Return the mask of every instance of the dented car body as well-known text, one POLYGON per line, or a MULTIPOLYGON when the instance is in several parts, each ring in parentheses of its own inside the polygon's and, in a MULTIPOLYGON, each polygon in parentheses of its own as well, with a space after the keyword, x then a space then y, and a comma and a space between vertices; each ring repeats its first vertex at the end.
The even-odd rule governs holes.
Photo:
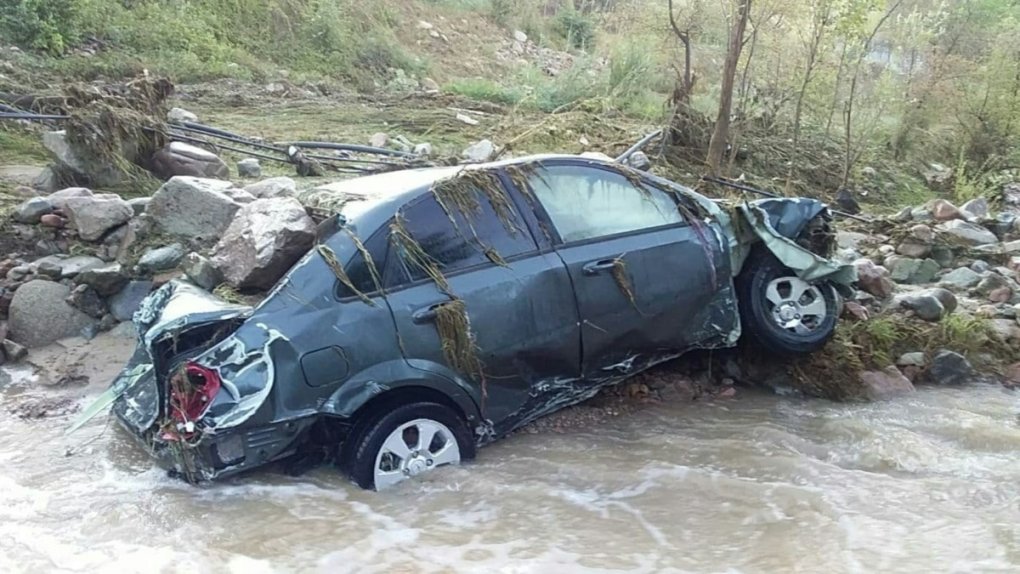
POLYGON ((542 156, 472 166, 410 170, 349 180, 323 190, 337 215, 323 223, 320 240, 255 308, 228 304, 190 284, 173 281, 151 295, 134 318, 140 336, 136 353, 108 391, 85 414, 84 420, 111 406, 118 421, 167 467, 190 481, 214 479, 313 451, 338 460, 362 486, 379 488, 435 466, 472 457, 474 449, 547 414, 595 395, 600 389, 689 350, 735 346, 742 332, 738 279, 749 258, 768 256, 778 261, 790 277, 771 280, 763 301, 775 328, 785 330, 795 351, 799 335, 818 343, 831 333, 834 293, 854 281, 853 270, 825 258, 828 213, 823 203, 802 199, 774 199, 731 205, 720 204, 672 182, 604 160, 575 156, 542 156), (801 318, 813 308, 816 318, 801 318))

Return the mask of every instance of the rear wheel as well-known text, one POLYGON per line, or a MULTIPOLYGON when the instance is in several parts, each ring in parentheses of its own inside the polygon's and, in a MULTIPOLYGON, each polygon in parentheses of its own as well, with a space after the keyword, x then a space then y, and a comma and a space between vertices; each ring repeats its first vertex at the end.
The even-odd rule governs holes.
POLYGON ((837 296, 833 288, 826 284, 811 284, 801 279, 791 270, 780 263, 776 257, 766 250, 758 248, 751 253, 737 282, 742 323, 745 333, 750 335, 769 351, 782 354, 804 354, 820 350, 833 335, 837 319, 837 296))
POLYGON ((456 464, 474 457, 475 447, 469 431, 461 418, 449 407, 437 403, 417 402, 399 406, 391 410, 380 411, 371 416, 351 434, 343 451, 344 462, 352 479, 363 488, 381 490, 439 467, 456 464))

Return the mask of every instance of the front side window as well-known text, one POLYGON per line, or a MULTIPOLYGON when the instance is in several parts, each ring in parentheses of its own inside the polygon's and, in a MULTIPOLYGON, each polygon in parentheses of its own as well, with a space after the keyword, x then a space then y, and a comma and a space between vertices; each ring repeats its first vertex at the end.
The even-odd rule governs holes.
POLYGON ((497 214, 487 196, 476 190, 477 208, 466 213, 455 205, 441 205, 431 193, 401 209, 398 224, 408 239, 392 241, 392 245, 402 262, 401 269, 387 281, 392 284, 423 279, 429 275, 406 251, 408 247, 404 241, 411 240, 434 263, 438 271, 444 275, 462 269, 488 263, 500 263, 511 257, 535 250, 537 246, 516 210, 511 206, 497 214))
POLYGON ((544 208, 564 243, 579 241, 684 222, 673 199, 667 192, 635 182, 616 172, 585 166, 551 166, 543 168, 529 179, 533 192, 544 208))

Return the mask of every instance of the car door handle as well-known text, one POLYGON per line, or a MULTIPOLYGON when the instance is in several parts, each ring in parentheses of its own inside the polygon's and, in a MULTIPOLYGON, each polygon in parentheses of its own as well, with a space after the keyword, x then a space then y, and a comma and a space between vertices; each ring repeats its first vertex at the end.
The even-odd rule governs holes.
POLYGON ((616 264, 617 259, 607 259, 590 262, 584 265, 582 269, 585 276, 594 276, 600 274, 605 271, 611 270, 616 264))
POLYGON ((423 324, 435 321, 437 314, 437 310, 443 303, 436 303, 419 309, 412 313, 412 322, 416 324, 423 324))

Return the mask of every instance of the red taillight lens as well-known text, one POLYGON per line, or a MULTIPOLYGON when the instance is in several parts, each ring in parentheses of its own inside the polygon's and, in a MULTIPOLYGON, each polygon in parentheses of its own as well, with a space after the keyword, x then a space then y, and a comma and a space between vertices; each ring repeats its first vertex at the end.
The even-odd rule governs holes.
POLYGON ((171 416, 179 422, 196 421, 203 415, 220 389, 221 381, 216 371, 191 362, 185 365, 183 373, 176 376, 182 379, 175 382, 171 387, 171 416))

